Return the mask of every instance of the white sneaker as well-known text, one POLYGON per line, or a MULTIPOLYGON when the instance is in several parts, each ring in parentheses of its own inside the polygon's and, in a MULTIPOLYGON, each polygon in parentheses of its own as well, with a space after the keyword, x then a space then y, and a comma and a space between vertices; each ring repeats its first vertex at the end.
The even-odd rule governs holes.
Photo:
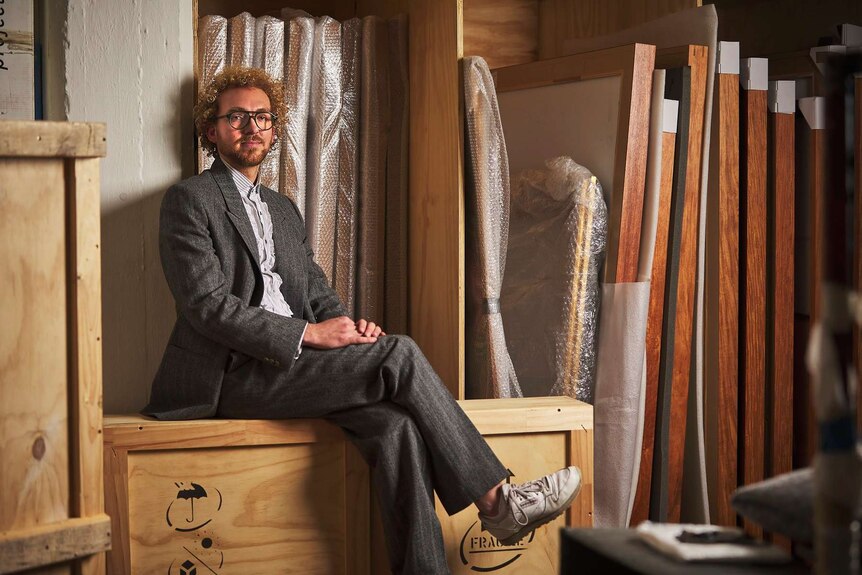
POLYGON ((571 466, 536 480, 517 485, 503 484, 501 494, 502 500, 498 508, 498 515, 494 517, 479 513, 483 528, 505 545, 513 545, 533 530, 553 520, 567 509, 579 492, 581 484, 581 474, 577 467, 571 466))

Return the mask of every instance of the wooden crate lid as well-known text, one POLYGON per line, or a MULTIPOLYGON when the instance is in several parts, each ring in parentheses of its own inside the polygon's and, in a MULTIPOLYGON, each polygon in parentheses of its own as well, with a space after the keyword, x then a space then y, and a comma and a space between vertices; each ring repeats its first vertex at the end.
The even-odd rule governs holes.
POLYGON ((58 157, 69 158, 104 157, 106 153, 106 124, 100 123, 27 121, 0 121, 0 157, 58 157))
POLYGON ((464 400, 458 402, 483 435, 533 433, 556 431, 567 431, 593 428, 593 406, 569 397, 556 396, 525 398, 464 400))

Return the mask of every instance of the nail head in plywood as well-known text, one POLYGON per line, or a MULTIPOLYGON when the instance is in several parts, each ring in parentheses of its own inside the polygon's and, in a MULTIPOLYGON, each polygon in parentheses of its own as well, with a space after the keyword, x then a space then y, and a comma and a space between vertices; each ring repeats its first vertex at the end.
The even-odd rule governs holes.
POLYGON ((764 91, 768 89, 768 59, 764 58, 747 58, 740 61, 740 79, 743 89, 748 90, 762 90, 764 91))
POLYGON ((791 114, 795 113, 795 106, 796 82, 792 80, 781 80, 779 81, 773 81, 769 82, 768 106, 769 111, 774 113, 791 114))

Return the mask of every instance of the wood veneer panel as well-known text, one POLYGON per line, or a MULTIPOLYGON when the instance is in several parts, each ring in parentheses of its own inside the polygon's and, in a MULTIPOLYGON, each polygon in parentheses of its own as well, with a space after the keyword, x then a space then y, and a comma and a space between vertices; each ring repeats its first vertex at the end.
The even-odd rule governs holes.
POLYGON ((482 56, 491 69, 534 61, 538 58, 538 21, 539 3, 535 0, 468 0, 463 6, 464 36, 464 54, 482 56))
POLYGON ((768 245, 769 277, 768 290, 769 296, 767 336, 768 348, 769 459, 768 472, 772 477, 792 470, 793 420, 793 353, 794 345, 795 185, 795 116, 790 113, 769 113, 769 216, 768 245))
POLYGON ((661 335, 664 311, 664 296, 667 267, 668 243, 670 223, 676 137, 676 133, 664 132, 662 136, 662 157, 658 220, 655 242, 655 251, 651 279, 651 285, 646 336, 646 376, 644 422, 640 469, 630 525, 635 525, 649 518, 650 497, 654 449, 656 433, 656 420, 658 396, 660 355, 662 342, 661 335))
MULTIPOLYGON (((663 331, 660 395, 664 396, 658 415, 666 432, 661 434, 662 450, 655 452, 661 458, 662 474, 658 488, 660 499, 651 503, 651 517, 662 520, 678 522, 680 515, 688 397, 691 369, 697 268, 698 232, 701 178, 703 134, 705 111, 708 49, 704 46, 689 45, 657 51, 656 66, 668 68, 681 68, 680 124, 677 148, 678 152, 672 211, 674 215, 669 255, 670 267, 665 294, 665 309, 674 317, 666 319, 663 331)), ((653 495, 657 495, 655 481, 653 495)))
MULTIPOLYGON (((742 95, 741 117, 743 121, 741 132, 742 155, 740 209, 742 213, 740 252, 744 271, 742 276, 740 313, 741 355, 740 428, 743 435, 740 460, 741 484, 746 485, 761 481, 764 477, 765 425, 766 333, 767 175, 767 90, 745 90, 742 95)), ((753 523, 745 522, 747 530, 758 535, 763 531, 753 523)))
POLYGON ((458 60, 462 55, 462 17, 459 3, 433 0, 413 0, 409 7, 409 67, 410 71, 409 220, 411 224, 409 258, 409 323, 412 335, 454 397, 464 398, 464 224, 463 161, 463 102, 461 95, 458 60))
POLYGON ((707 291, 714 285, 718 293, 708 293, 706 298, 707 330, 706 358, 708 383, 705 410, 706 433, 712 439, 708 441, 706 463, 711 522, 731 526, 736 524, 736 515, 730 505, 730 497, 737 486, 739 321, 739 177, 739 137, 739 74, 718 74, 714 104, 712 161, 707 228, 707 291))

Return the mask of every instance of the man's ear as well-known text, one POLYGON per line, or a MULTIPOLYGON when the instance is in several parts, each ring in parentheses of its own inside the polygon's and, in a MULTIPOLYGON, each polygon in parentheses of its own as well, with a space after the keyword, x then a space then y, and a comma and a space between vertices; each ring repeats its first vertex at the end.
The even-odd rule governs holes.
POLYGON ((215 123, 209 123, 206 127, 206 135, 208 140, 213 143, 216 143, 216 128, 215 123))

